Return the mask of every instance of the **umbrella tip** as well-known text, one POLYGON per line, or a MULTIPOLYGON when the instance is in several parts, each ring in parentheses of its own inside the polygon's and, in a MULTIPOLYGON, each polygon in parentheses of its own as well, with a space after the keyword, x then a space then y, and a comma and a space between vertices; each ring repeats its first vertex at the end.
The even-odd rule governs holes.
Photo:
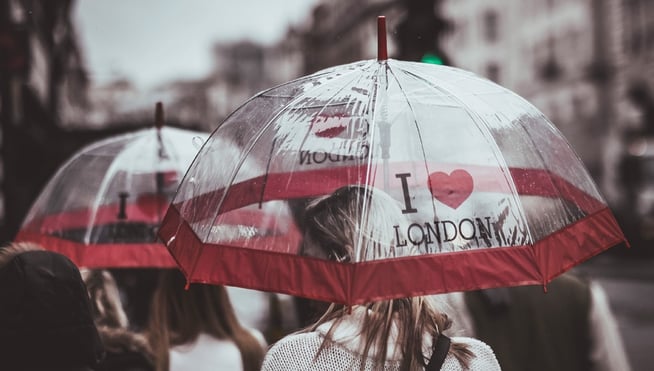
POLYGON ((387 46, 386 23, 386 16, 378 16, 377 22, 378 30, 378 61, 388 60, 387 51, 387 46))
POLYGON ((156 103, 155 114, 155 126, 157 129, 161 129, 163 127, 164 123, 164 117, 163 106, 162 102, 158 102, 156 103))

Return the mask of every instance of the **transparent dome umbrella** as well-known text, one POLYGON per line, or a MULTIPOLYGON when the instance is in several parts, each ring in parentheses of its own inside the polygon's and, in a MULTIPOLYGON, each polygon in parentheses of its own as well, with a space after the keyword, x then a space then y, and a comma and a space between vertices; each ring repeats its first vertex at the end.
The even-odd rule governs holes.
POLYGON ((65 254, 78 265, 91 268, 160 267, 176 267, 175 262, 156 235, 157 230, 182 177, 209 133, 205 133, 163 126, 163 107, 158 104, 157 123, 154 127, 112 137, 90 144, 73 155, 56 173, 49 181, 30 209, 16 237, 17 241, 33 241, 41 243, 45 248, 65 254))
POLYGON ((264 91, 243 104, 213 132, 190 167, 166 215, 159 233, 189 280, 258 289, 347 304, 382 299, 516 285, 541 284, 610 247, 626 241, 611 212, 578 156, 551 122, 525 99, 493 82, 457 68, 387 59, 381 49, 380 58, 333 67, 264 91), (359 196, 363 198, 354 253, 346 262, 300 255, 305 216, 301 206, 309 199, 326 195, 346 185, 369 185, 359 196), (384 219, 370 202, 369 190, 394 198, 384 213, 386 224, 371 225, 371 220, 384 219), (231 158, 219 150, 223 139, 238 144, 240 152, 231 158), (260 173, 243 172, 244 163, 260 163, 260 173), (285 200, 294 212, 268 205, 285 200), (376 238, 376 248, 359 242, 376 238))

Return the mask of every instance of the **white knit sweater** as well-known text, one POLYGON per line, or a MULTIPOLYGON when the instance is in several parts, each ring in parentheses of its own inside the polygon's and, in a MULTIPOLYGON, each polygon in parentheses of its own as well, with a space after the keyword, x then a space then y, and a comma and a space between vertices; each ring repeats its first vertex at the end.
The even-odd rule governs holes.
MULTIPOLYGON (((360 346, 360 329, 357 324, 362 323, 356 312, 341 321, 332 335, 332 339, 321 352, 318 358, 313 360, 333 322, 328 322, 322 325, 315 331, 290 335, 280 340, 270 348, 263 362, 262 371, 273 370, 285 371, 290 370, 350 370, 357 371, 361 369, 360 346)), ((486 344, 476 339, 464 337, 453 337, 451 341, 466 344, 474 355, 469 365, 469 371, 497 371, 501 370, 497 360, 491 348, 486 344)), ((400 370, 399 346, 392 339, 398 335, 393 330, 388 343, 387 359, 384 367, 384 371, 400 370)), ((464 370, 454 356, 448 354, 441 369, 445 371, 459 371, 464 370)), ((375 369, 373 359, 367 358, 363 369, 367 371, 375 369)), ((424 349, 431 349, 431 339, 425 338, 424 349)))

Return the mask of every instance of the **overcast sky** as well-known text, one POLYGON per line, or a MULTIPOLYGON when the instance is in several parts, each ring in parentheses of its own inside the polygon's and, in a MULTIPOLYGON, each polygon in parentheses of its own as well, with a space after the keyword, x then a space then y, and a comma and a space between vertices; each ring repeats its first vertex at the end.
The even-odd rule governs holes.
POLYGON ((86 64, 93 82, 101 84, 117 77, 126 77, 132 80, 140 87, 147 88, 174 78, 196 78, 205 76, 211 66, 210 49, 215 41, 230 41, 246 39, 268 44, 276 42, 284 36, 289 25, 298 23, 307 17, 317 0, 114 0, 108 1, 78 0, 76 4, 75 17, 86 64))

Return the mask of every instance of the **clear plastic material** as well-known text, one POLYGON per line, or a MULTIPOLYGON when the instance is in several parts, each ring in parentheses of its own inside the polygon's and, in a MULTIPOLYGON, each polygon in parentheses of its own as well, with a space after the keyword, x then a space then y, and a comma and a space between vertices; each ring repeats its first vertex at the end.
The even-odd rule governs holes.
POLYGON ((60 168, 41 193, 33 205, 23 223, 20 233, 33 238, 47 236, 57 238, 57 244, 78 243, 83 245, 125 243, 135 244, 157 242, 156 233, 167 208, 184 174, 201 146, 208 137, 207 133, 165 127, 161 129, 146 129, 109 138, 92 144, 82 149, 60 168))
MULTIPOLYGON (((173 202, 182 223, 187 223, 202 243, 301 255, 306 224, 305 205, 348 185, 366 185, 357 193, 358 241, 348 262, 388 259, 400 256, 449 253, 475 249, 507 248, 530 245, 607 206, 585 168, 562 135, 546 117, 523 98, 490 81, 459 69, 393 60, 364 61, 328 69, 260 93, 234 112, 210 137, 191 166, 173 202), (382 209, 374 206, 375 194, 392 197, 382 209)), ((323 258, 336 258, 326 253, 323 258)))

